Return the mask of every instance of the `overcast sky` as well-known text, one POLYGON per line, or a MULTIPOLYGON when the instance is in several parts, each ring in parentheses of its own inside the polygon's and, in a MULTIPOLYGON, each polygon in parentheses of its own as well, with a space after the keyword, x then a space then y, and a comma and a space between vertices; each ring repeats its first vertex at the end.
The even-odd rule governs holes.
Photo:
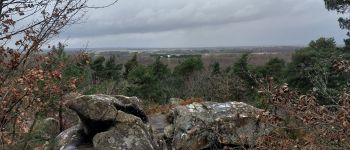
MULTIPOLYGON (((135 47, 205 47, 238 46, 263 46, 286 45, 296 45, 300 46, 305 45, 311 40, 321 37, 333 37, 337 40, 338 44, 342 44, 345 37, 346 31, 339 29, 337 20, 338 16, 335 12, 328 12, 325 8, 323 0, 120 0, 117 4, 108 8, 95 10, 90 10, 83 23, 69 27, 56 39, 52 43, 59 41, 64 42, 72 48, 86 47, 87 43, 89 48, 135 47)), ((92 0, 91 4, 99 4, 102 0, 92 0)))

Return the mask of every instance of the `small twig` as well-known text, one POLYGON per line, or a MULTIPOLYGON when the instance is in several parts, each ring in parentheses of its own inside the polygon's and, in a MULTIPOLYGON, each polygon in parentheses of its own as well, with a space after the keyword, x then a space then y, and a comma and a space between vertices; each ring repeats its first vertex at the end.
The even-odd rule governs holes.
POLYGON ((88 6, 84 8, 97 9, 109 7, 117 3, 119 0, 115 0, 115 1, 107 5, 101 6, 88 6))

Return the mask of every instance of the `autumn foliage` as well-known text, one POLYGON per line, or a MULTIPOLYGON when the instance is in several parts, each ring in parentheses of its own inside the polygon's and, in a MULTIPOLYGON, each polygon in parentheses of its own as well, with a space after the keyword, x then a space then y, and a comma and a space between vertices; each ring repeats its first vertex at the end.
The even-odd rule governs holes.
POLYGON ((54 69, 47 70, 42 66, 54 63, 51 57, 43 54, 42 48, 48 40, 55 36, 66 26, 77 22, 83 14, 81 11, 86 8, 86 1, 82 0, 73 1, 69 0, 27 0, 23 1, 0 1, 0 42, 0 136, 0 148, 4 149, 8 149, 12 146, 22 146, 23 149, 28 149, 28 138, 25 138, 27 134, 31 133, 38 118, 47 111, 51 111, 54 118, 56 109, 52 109, 52 103, 56 103, 59 107, 59 101, 54 101, 64 93, 63 87, 70 87, 74 88, 74 80, 68 83, 58 82, 62 79, 61 68, 61 63, 54 69))
MULTIPOLYGON (((270 135, 261 137, 258 141, 258 145, 256 149, 350 149, 350 97, 349 92, 346 88, 339 97, 339 101, 333 105, 322 105, 317 102, 317 98, 311 94, 305 95, 289 88, 288 85, 276 86, 270 85, 269 88, 265 88, 260 93, 266 95, 268 101, 265 101, 271 105, 271 112, 278 120, 275 124, 275 130, 270 135)), ((347 71, 343 68, 348 68, 348 64, 344 59, 340 62, 333 66, 342 71, 347 71)), ((267 119, 266 121, 271 121, 267 119)))

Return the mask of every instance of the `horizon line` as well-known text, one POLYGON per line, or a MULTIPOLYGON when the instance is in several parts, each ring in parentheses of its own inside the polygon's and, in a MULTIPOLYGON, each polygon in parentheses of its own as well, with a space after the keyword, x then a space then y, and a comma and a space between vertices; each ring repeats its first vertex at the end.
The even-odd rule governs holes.
POLYGON ((70 49, 189 49, 194 48, 192 49, 203 48, 263 48, 280 47, 307 47, 307 45, 266 45, 264 46, 207 46, 209 47, 203 46, 199 46, 181 47, 89 47, 85 48, 79 47, 70 47, 68 46, 65 48, 70 49))

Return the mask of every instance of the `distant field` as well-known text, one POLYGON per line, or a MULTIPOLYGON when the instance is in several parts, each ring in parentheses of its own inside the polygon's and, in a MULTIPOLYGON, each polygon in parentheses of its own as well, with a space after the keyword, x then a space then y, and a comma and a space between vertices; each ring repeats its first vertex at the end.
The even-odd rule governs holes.
MULTIPOLYGON (((199 55, 201 57, 204 64, 207 68, 211 64, 215 62, 219 62, 222 68, 225 68, 231 65, 239 59, 243 53, 207 53, 199 55)), ((270 59, 275 58, 279 58, 287 61, 288 62, 290 61, 292 56, 293 52, 289 51, 290 52, 278 52, 256 53, 251 53, 249 60, 249 63, 253 65, 262 65, 269 61, 270 59)), ((148 65, 149 64, 153 63, 155 60, 155 56, 148 53, 138 53, 138 61, 142 64, 148 65)), ((163 57, 162 56, 161 61, 166 64, 171 68, 173 69, 178 63, 187 58, 188 57, 179 57, 181 58, 176 57, 172 58, 163 57)), ((132 53, 122 54, 124 55, 117 54, 115 55, 117 59, 115 63, 122 64, 123 64, 130 60, 134 54, 132 53)), ((107 54, 109 55, 104 54, 103 56, 108 57, 112 55, 114 54, 107 54)))
POLYGON ((269 61, 270 59, 275 58, 279 58, 284 60, 288 62, 290 61, 293 53, 299 47, 273 47, 271 48, 254 48, 233 50, 227 49, 218 49, 210 50, 206 49, 202 50, 192 50, 188 49, 184 50, 148 50, 150 51, 144 50, 108 50, 93 52, 92 53, 95 57, 102 56, 109 57, 113 55, 117 57, 116 63, 123 64, 130 60, 136 51, 138 57, 138 61, 142 64, 148 65, 154 62, 156 57, 159 56, 161 57, 161 61, 166 64, 172 69, 180 62, 184 59, 192 56, 195 57, 201 57, 205 66, 207 67, 211 64, 218 61, 223 69, 231 65, 239 59, 244 52, 249 51, 251 54, 249 59, 249 63, 253 65, 262 65, 269 61))
MULTIPOLYGON (((239 53, 223 54, 217 54, 213 53, 215 54, 206 54, 202 56, 202 59, 205 65, 208 66, 211 64, 215 62, 219 62, 222 67, 225 68, 231 65, 239 59, 243 53, 239 53)), ((277 53, 275 52, 271 53, 269 52, 267 53, 251 53, 249 60, 249 63, 253 65, 263 65, 271 59, 274 58, 280 58, 285 60, 289 62, 291 60, 292 52, 286 52, 280 53, 282 52, 277 53)))

